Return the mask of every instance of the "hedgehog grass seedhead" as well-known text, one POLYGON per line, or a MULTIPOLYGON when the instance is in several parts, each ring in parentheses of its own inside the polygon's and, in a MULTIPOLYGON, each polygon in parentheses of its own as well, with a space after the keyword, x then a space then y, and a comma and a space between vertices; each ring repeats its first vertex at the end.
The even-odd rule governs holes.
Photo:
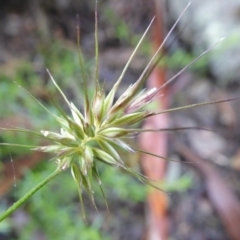
MULTIPOLYGON (((146 131, 164 131, 170 129, 140 129, 134 126, 148 117, 163 113, 205 105, 235 100, 236 98, 220 101, 200 103, 182 107, 165 110, 161 112, 153 112, 147 111, 145 107, 158 95, 160 90, 172 81, 198 59, 212 49, 210 48, 189 64, 160 88, 154 88, 146 90, 141 90, 141 87, 145 80, 151 65, 158 54, 161 50, 163 43, 158 49, 148 64, 139 78, 134 84, 129 86, 123 94, 115 102, 116 93, 128 67, 149 29, 154 19, 152 20, 133 52, 125 66, 119 78, 107 95, 101 87, 98 78, 98 42, 97 11, 95 11, 96 15, 95 22, 95 54, 96 58, 95 79, 95 87, 93 96, 89 97, 86 75, 84 71, 84 65, 80 45, 80 39, 79 28, 77 25, 80 67, 83 81, 84 95, 84 106, 83 113, 71 102, 67 98, 48 70, 49 75, 53 83, 63 97, 71 112, 71 116, 68 115, 57 105, 62 117, 55 115, 24 89, 23 90, 33 98, 50 114, 54 117, 59 124, 60 129, 59 132, 53 132, 46 130, 42 130, 40 135, 38 132, 19 128, 9 129, 0 128, 3 130, 10 130, 28 133, 44 137, 53 143, 51 145, 36 147, 32 147, 34 150, 52 153, 55 161, 58 167, 57 172, 54 176, 60 171, 70 168, 74 180, 78 186, 79 195, 84 219, 85 214, 82 196, 83 186, 86 189, 95 208, 93 192, 91 184, 94 178, 98 182, 107 207, 106 199, 101 184, 100 178, 97 167, 97 162, 101 162, 111 166, 121 168, 133 175, 143 182, 153 186, 149 179, 125 165, 124 160, 121 158, 120 151, 124 151, 128 153, 133 153, 136 151, 149 154, 153 156, 168 160, 168 159, 143 150, 134 148, 127 143, 125 139, 139 133, 146 131)), ((47 179, 22 200, 17 202, 19 207, 23 202, 48 181, 47 179)), ((171 33, 189 5, 184 10, 166 37, 171 33)), ((6 214, 2 215, 2 219, 15 210, 14 205, 6 214)), ((0 145, 12 145, 26 147, 31 147, 26 145, 1 143, 0 145)))
POLYGON ((91 188, 91 182, 93 177, 99 182, 99 176, 96 162, 99 161, 108 165, 119 167, 133 173, 142 181, 146 183, 147 179, 126 166, 118 151, 120 150, 132 153, 136 151, 122 139, 133 135, 133 129, 125 128, 142 121, 151 113, 141 109, 150 102, 158 90, 155 89, 133 93, 131 85, 124 94, 114 104, 115 91, 114 87, 106 97, 103 91, 99 89, 95 89, 95 94, 91 100, 88 95, 84 103, 88 102, 89 107, 85 105, 85 114, 83 115, 71 101, 70 103, 50 74, 53 81, 63 96, 71 112, 71 117, 62 112, 62 117, 56 116, 55 117, 61 127, 59 133, 43 130, 41 131, 42 135, 53 143, 52 145, 38 147, 33 149, 40 151, 53 153, 56 163, 60 169, 65 170, 70 168, 73 177, 81 190, 83 185, 87 190, 94 204, 93 192, 91 188))
MULTIPOLYGON (((101 162, 114 167, 119 167, 133 174, 143 182, 148 182, 147 178, 126 166, 118 151, 133 153, 136 151, 123 140, 138 132, 137 128, 130 129, 131 126, 141 121, 152 114, 143 108, 155 97, 159 90, 156 88, 148 90, 139 90, 144 80, 144 75, 134 84, 129 86, 125 92, 114 102, 117 90, 132 59, 135 53, 147 32, 151 24, 150 24, 133 53, 126 65, 121 75, 107 96, 101 87, 98 80, 98 48, 96 47, 96 62, 94 95, 90 98, 87 88, 87 81, 84 69, 84 65, 80 47, 79 48, 79 55, 84 91, 84 109, 82 114, 73 103, 69 101, 48 70, 48 72, 52 81, 66 102, 71 112, 71 116, 69 116, 58 106, 62 116, 60 117, 52 114, 56 119, 60 126, 60 130, 58 133, 45 130, 41 131, 42 135, 54 144, 34 148, 34 150, 52 153, 59 169, 64 170, 70 168, 74 181, 79 185, 79 193, 82 207, 83 206, 81 194, 83 185, 85 187, 95 207, 91 184, 93 178, 97 179, 105 200, 97 167, 97 161, 101 162)), ((96 24, 95 37, 95 43, 97 47, 98 40, 96 24)), ((80 42, 79 33, 78 35, 78 43, 80 42)))
MULTIPOLYGON (((60 131, 57 133, 44 130, 41 131, 44 137, 53 142, 52 145, 38 147, 34 150, 53 153, 55 159, 59 169, 64 170, 70 168, 74 181, 78 184, 79 194, 83 211, 83 216, 85 217, 82 199, 82 190, 84 185, 95 207, 91 184, 93 178, 97 180, 101 189, 106 205, 107 205, 103 190, 101 187, 101 182, 97 167, 97 161, 104 163, 113 167, 118 167, 123 169, 137 177, 142 182, 152 185, 149 179, 125 165, 124 161, 121 157, 119 151, 124 151, 130 153, 137 151, 142 152, 156 156, 156 155, 132 147, 125 142, 125 139, 143 131, 133 126, 146 118, 164 112, 153 112, 147 111, 145 107, 159 94, 160 89, 170 83, 174 78, 171 79, 160 88, 154 88, 146 90, 141 90, 142 85, 146 79, 146 75, 152 63, 162 48, 162 44, 152 58, 137 81, 128 87, 124 93, 115 101, 116 93, 128 67, 151 25, 154 19, 150 23, 148 27, 130 57, 119 78, 113 86, 107 96, 99 84, 98 75, 98 28, 97 11, 96 9, 95 28, 95 55, 96 59, 95 78, 95 87, 93 97, 89 96, 88 92, 86 75, 84 71, 84 65, 80 45, 80 40, 79 27, 77 27, 78 37, 78 43, 80 66, 82 75, 84 92, 84 109, 82 114, 73 103, 69 101, 52 76, 48 70, 48 72, 52 81, 66 102, 71 112, 71 116, 66 115, 59 107, 62 117, 54 115, 60 126, 60 131)), ((184 12, 189 5, 188 5, 178 19, 170 31, 168 35, 171 33, 184 12)), ((190 106, 191 107, 208 104, 210 103, 203 103, 190 106)), ((163 111, 165 112, 177 110, 172 109, 163 111)), ((164 159, 167 158, 157 156, 164 159)), ((151 129, 148 131, 155 131, 151 129)))

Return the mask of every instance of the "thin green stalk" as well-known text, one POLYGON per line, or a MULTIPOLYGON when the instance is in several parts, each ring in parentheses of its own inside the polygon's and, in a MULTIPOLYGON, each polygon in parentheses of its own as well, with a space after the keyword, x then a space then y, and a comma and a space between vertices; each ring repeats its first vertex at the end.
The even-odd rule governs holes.
POLYGON ((96 64, 95 69, 95 76, 96 94, 99 90, 99 60, 98 43, 98 1, 96 0, 95 5, 95 66, 96 64))
POLYGON ((0 216, 0 222, 2 221, 11 214, 18 208, 23 204, 34 194, 45 185, 50 181, 62 171, 60 168, 57 168, 56 170, 41 182, 31 190, 15 203, 10 207, 1 215, 0 216))

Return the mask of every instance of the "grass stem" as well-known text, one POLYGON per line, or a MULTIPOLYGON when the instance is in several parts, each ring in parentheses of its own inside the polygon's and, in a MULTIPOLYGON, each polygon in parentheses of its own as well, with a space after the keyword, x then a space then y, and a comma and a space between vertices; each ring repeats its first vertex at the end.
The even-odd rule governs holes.
POLYGON ((57 168, 55 171, 42 181, 26 194, 16 202, 10 207, 2 214, 0 216, 0 222, 2 221, 11 214, 23 204, 34 194, 45 185, 50 181, 62 171, 60 168, 57 168))

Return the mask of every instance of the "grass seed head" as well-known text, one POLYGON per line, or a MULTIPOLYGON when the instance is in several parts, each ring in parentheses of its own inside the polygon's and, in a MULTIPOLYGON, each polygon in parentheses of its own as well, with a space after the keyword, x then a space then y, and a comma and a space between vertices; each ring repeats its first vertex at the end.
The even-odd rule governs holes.
MULTIPOLYGON (((79 57, 84 89, 84 106, 83 113, 71 102, 67 98, 52 76, 48 70, 48 72, 52 81, 65 101, 72 115, 67 114, 58 106, 61 116, 53 114, 29 93, 25 90, 33 98, 49 113, 54 116, 59 125, 59 132, 53 132, 45 129, 41 131, 42 136, 52 143, 48 145, 33 148, 39 151, 52 153, 59 170, 65 170, 70 168, 74 180, 78 186, 79 195, 83 212, 83 216, 85 216, 82 198, 82 192, 84 187, 86 189, 94 206, 95 206, 91 184, 94 178, 98 183, 106 203, 105 195, 102 188, 100 178, 97 167, 99 162, 104 163, 109 166, 121 168, 136 177, 141 181, 152 185, 150 181, 146 177, 130 168, 125 163, 121 156, 120 150, 127 153, 143 152, 151 155, 158 156, 135 148, 126 143, 125 139, 143 131, 135 126, 146 118, 152 116, 163 113, 180 110, 181 108, 172 109, 161 112, 153 112, 147 111, 145 107, 154 100, 154 97, 159 93, 160 89, 156 88, 145 90, 141 90, 142 83, 146 80, 145 76, 151 64, 163 45, 161 45, 139 78, 134 84, 129 86, 125 92, 115 101, 116 93, 128 67, 149 29, 153 21, 153 19, 140 40, 129 59, 120 76, 108 94, 105 94, 98 81, 98 48, 97 19, 96 20, 95 36, 96 52, 96 62, 95 87, 92 99, 88 91, 87 82, 81 50, 79 45, 79 57)), ((182 107, 184 109, 225 101, 214 101, 216 102, 201 103, 182 107)), ((164 87, 174 79, 172 78, 161 87, 164 87)), ((147 131, 161 131, 161 129, 156 130, 150 129, 147 131)), ((208 52, 210 49, 200 55, 200 57, 208 52)), ((78 44, 80 42, 78 33, 78 44)), ((34 134, 39 135, 39 133, 34 132, 34 134)), ((167 159, 159 156, 159 158, 167 159)), ((184 68, 181 72, 187 68, 184 68)))
MULTIPOLYGON (((92 98, 88 95, 87 78, 83 68, 84 64, 81 50, 79 44, 79 55, 84 91, 84 108, 83 113, 71 102, 67 98, 50 73, 49 73, 52 81, 60 93, 63 97, 69 108, 72 116, 69 116, 61 110, 62 116, 54 116, 60 125, 60 131, 55 133, 50 131, 45 130, 41 131, 44 137, 53 142, 53 145, 37 147, 36 150, 47 152, 52 152, 55 157, 57 166, 63 170, 70 168, 74 181, 78 184, 81 203, 82 207, 82 188, 85 187, 94 205, 95 205, 91 186, 93 177, 100 183, 100 179, 97 167, 99 162, 115 167, 120 167, 136 177, 142 182, 151 184, 150 180, 126 166, 120 152, 135 153, 134 151, 145 152, 141 150, 135 149, 127 144, 125 139, 143 131, 135 126, 146 118, 158 114, 181 109, 166 110, 162 112, 153 112, 147 111, 145 107, 159 94, 160 90, 173 80, 173 77, 160 88, 154 88, 145 90, 141 90, 141 86, 146 79, 146 75, 149 69, 151 64, 161 49, 163 44, 159 48, 139 78, 134 84, 129 86, 123 94, 115 101, 116 93, 128 67, 149 29, 153 21, 153 19, 140 40, 126 64, 119 78, 113 86, 109 93, 105 94, 99 83, 98 76, 98 48, 97 17, 96 20, 95 36, 96 54, 95 83, 94 93, 92 98)), ((204 103, 184 107, 184 109, 211 103, 204 103)), ((180 18, 179 18, 167 36, 172 32, 180 18)), ((200 57, 208 52, 210 49, 199 56, 200 57)), ((80 42, 78 33, 78 44, 80 42)), ((153 128, 148 131, 155 131, 153 128)), ((104 199, 105 196, 102 190, 104 199)))

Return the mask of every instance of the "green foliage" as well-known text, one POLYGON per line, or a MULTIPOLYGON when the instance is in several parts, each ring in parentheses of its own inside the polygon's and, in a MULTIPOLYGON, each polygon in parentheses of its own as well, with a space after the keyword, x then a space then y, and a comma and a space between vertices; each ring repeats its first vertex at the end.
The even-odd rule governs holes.
POLYGON ((158 186, 164 190, 168 192, 173 192, 175 191, 180 192, 184 192, 188 189, 192 187, 192 182, 193 182, 191 177, 187 175, 184 175, 179 178, 173 181, 167 182, 169 181, 164 181, 157 184, 159 184, 158 186))
MULTIPOLYGON (((163 62, 166 67, 170 69, 182 69, 188 64, 194 60, 196 58, 192 55, 194 54, 189 53, 182 49, 179 49, 172 54, 164 57, 163 62)), ((200 59, 192 66, 191 65, 191 70, 196 71, 199 73, 205 74, 206 72, 208 62, 206 59, 206 57, 204 57, 200 59)))
MULTIPOLYGON (((11 230, 11 221, 9 218, 7 219, 0 224, 0 234, 5 234, 7 235, 11 230)), ((0 212, 3 212, 6 208, 7 207, 5 201, 1 201, 0 204, 0 212)))
MULTIPOLYGON (((34 79, 30 81, 32 82, 30 83, 32 84, 28 84, 28 80, 22 75, 25 75, 32 74, 32 71, 27 71, 29 70, 25 68, 29 66, 28 65, 22 64, 16 70, 11 72, 11 75, 7 74, 1 73, 0 78, 0 86, 1 104, 6 107, 2 108, 1 107, 0 116, 1 118, 5 118, 12 115, 13 113, 17 113, 22 114, 26 113, 26 109, 28 109, 29 105, 29 101, 27 100, 24 92, 20 91, 18 86, 12 82, 15 81, 25 87, 29 86, 29 87, 31 91, 31 85, 36 83, 34 79)), ((34 107, 35 104, 32 104, 33 109, 36 109, 36 106, 34 107)))
POLYGON ((107 7, 105 9, 104 7, 103 17, 106 18, 106 22, 111 21, 111 26, 114 27, 115 33, 114 31, 113 35, 121 40, 126 41, 129 43, 129 37, 130 39, 133 35, 130 30, 129 27, 123 19, 119 16, 111 9, 107 7))
MULTIPOLYGON (((116 168, 106 168, 104 167, 100 168, 101 175, 101 179, 103 183, 103 186, 106 192, 107 199, 107 201, 109 196, 111 202, 111 198, 123 200, 127 200, 135 202, 140 202, 144 201, 147 191, 147 189, 145 185, 140 183, 135 179, 131 176, 128 175, 116 168)), ((96 194, 97 192, 100 196, 100 190, 95 185, 94 189, 96 189, 96 194)))
MULTIPOLYGON (((91 203, 87 204, 88 208, 88 213, 90 224, 86 225, 82 220, 80 211, 80 207, 75 184, 74 185, 68 171, 66 171, 52 181, 46 186, 36 193, 28 202, 25 207, 27 211, 27 222, 18 234, 18 239, 22 240, 27 239, 34 239, 35 234, 41 234, 47 239, 57 239, 61 240, 70 239, 79 239, 79 235, 83 239, 90 240, 111 239, 100 233, 103 228, 107 228, 105 222, 101 215, 107 212, 101 193, 96 184, 93 187, 95 191, 96 204, 99 208, 100 213, 90 207, 91 203)), ((118 169, 110 168, 100 168, 102 179, 108 202, 112 203, 116 206, 118 201, 143 201, 146 191, 145 187, 137 182, 131 177, 125 174, 121 174, 118 169)), ((27 171, 23 180, 17 184, 17 187, 13 189, 13 193, 16 199, 21 197, 39 182, 47 176, 53 171, 55 166, 46 161, 33 172, 29 170, 27 171)), ((88 196, 84 194, 84 202, 90 202, 88 196)))
MULTIPOLYGON (((105 22, 109 22, 110 24, 108 27, 113 31, 112 34, 113 36, 118 38, 121 41, 131 46, 131 47, 135 47, 138 43, 141 38, 142 34, 137 34, 131 30, 131 29, 128 23, 120 16, 110 8, 106 6, 103 11, 102 16, 103 19, 104 17, 105 22)), ((145 40, 144 45, 143 43, 140 49, 139 48, 140 53, 146 56, 148 56, 151 51, 151 46, 148 40, 145 40)))
MULTIPOLYGON (((80 85, 82 82, 80 73, 81 73, 79 66, 79 60, 77 50, 75 45, 70 42, 66 41, 59 41, 55 40, 57 41, 52 42, 50 48, 46 49, 40 47, 40 52, 44 60, 44 64, 50 71, 54 73, 54 76, 57 80, 59 85, 65 90, 69 89, 74 90, 70 87, 74 87, 78 86, 76 90, 82 91, 80 85), (76 86, 72 86, 72 84, 76 84, 76 86)), ((92 64, 91 61, 85 62, 84 68, 88 75, 91 75, 92 64)), ((54 91, 56 90, 54 86, 50 81, 47 87, 54 91)))
MULTIPOLYGON (((42 234, 47 239, 57 239, 61 240, 70 239, 79 239, 79 235, 83 239, 90 240, 107 239, 107 237, 101 235, 99 230, 101 226, 102 222, 101 218, 95 213, 96 217, 89 226, 85 225, 80 217, 79 204, 78 199, 76 202, 76 186, 72 184, 72 180, 67 171, 54 180, 31 198, 26 207, 28 214, 28 220, 27 222, 19 234, 18 239, 34 239, 34 235, 37 233, 42 234)), ((49 168, 49 162, 42 165, 42 170, 32 172, 28 171, 25 176, 24 180, 20 182, 15 190, 15 196, 19 198, 26 192, 37 184, 37 183, 50 174, 53 168, 49 168)))

